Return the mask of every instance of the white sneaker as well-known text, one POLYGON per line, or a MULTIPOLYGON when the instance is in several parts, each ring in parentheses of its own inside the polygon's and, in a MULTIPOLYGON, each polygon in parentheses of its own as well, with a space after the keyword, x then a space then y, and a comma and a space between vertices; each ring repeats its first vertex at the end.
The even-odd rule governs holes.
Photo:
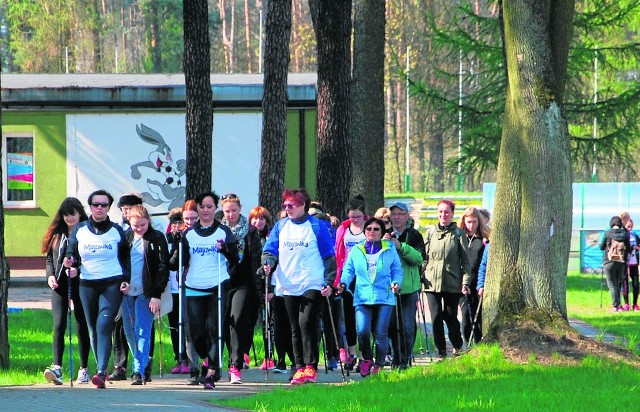
POLYGON ((44 376, 47 381, 55 384, 56 385, 62 385, 63 383, 62 373, 60 367, 56 367, 55 365, 51 365, 50 367, 44 370, 44 376))
POLYGON ((78 372, 78 376, 76 382, 78 384, 88 384, 89 382, 88 368, 80 368, 78 372))

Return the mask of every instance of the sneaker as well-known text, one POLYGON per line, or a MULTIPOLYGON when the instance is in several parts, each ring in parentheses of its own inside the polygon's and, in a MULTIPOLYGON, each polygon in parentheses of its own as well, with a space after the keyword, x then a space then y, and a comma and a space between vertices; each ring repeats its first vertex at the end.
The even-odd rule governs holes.
POLYGON ((141 375, 141 374, 136 372, 135 374, 134 372, 131 378, 131 385, 135 386, 142 385, 143 385, 143 379, 141 375))
POLYGON ((611 310, 609 311, 614 312, 618 312, 619 310, 620 309, 616 306, 612 306, 611 310))
POLYGON ((624 304, 626 305, 622 305, 620 309, 623 311, 629 311, 630 307, 630 305, 628 304, 624 304))
POLYGON ((380 369, 382 369, 382 367, 375 363, 371 369, 371 375, 375 375, 379 373, 380 369))
POLYGON ((146 366, 144 370, 144 383, 151 382, 152 380, 151 376, 152 366, 152 358, 150 357, 146 366))
POLYGON ((241 371, 234 365, 232 365, 229 369, 230 384, 243 384, 242 380, 241 371))
POLYGON ((114 368, 113 373, 108 376, 108 380, 111 381, 122 381, 127 380, 126 373, 126 369, 124 368, 114 368))
POLYGON ((249 355, 245 353, 243 356, 243 361, 244 359, 243 365, 243 369, 249 369, 250 367, 250 359, 249 355))
POLYGON ((78 375, 76 383, 79 384, 88 384, 89 382, 88 368, 80 368, 78 372, 78 375))
POLYGON ((455 356, 459 356, 461 353, 461 349, 459 348, 453 348, 452 351, 452 355, 455 356))
POLYGON ((305 369, 300 368, 302 369, 297 369, 297 370, 290 381, 291 386, 292 385, 300 385, 305 383, 306 382, 305 375, 305 369))
POLYGON ((327 370, 331 371, 339 369, 338 368, 338 362, 336 358, 332 357, 328 362, 327 366, 327 370))
POLYGON ((274 368, 273 371, 275 373, 280 373, 285 374, 288 372, 287 369, 286 364, 284 360, 280 360, 274 368))
POLYGON ((182 373, 182 369, 183 363, 181 362, 177 362, 175 366, 171 369, 171 374, 180 374, 182 373))
POLYGON ((179 373, 182 374, 190 374, 191 370, 188 361, 182 361, 181 364, 181 369, 179 373))
POLYGON ((633 304, 633 310, 636 311, 640 311, 640 305, 639 307, 636 303, 634 306, 633 304))
POLYGON ((206 390, 214 389, 215 387, 214 373, 212 369, 209 375, 209 372, 206 377, 205 375, 204 381, 205 379, 204 388, 206 390))
POLYGON ((315 383, 317 379, 317 372, 313 366, 309 365, 307 365, 303 372, 305 381, 305 383, 308 382, 315 383))
POLYGON ((106 373, 104 372, 98 372, 92 377, 91 382, 97 387, 95 388, 104 389, 105 387, 105 383, 107 379, 106 373))
POLYGON ((271 359, 265 359, 262 364, 261 366, 261 370, 265 370, 270 369, 268 370, 273 370, 275 367, 274 361, 271 359))
POLYGON ((340 348, 339 351, 339 358, 343 365, 344 364, 345 364, 347 360, 347 353, 345 349, 344 348, 340 348))
POLYGON ((385 360, 385 366, 392 366, 393 362, 393 357, 390 355, 386 355, 385 360))
POLYGON ((370 360, 363 360, 359 362, 360 370, 360 374, 363 378, 364 377, 368 376, 370 373, 370 369, 372 365, 372 361, 370 360))
POLYGON ((357 357, 354 355, 349 355, 345 363, 345 369, 349 370, 349 371, 353 370, 354 366, 356 365, 357 357))
POLYGON ((47 381, 56 385, 62 385, 63 381, 61 369, 60 367, 55 365, 51 365, 50 367, 44 370, 44 376, 47 381))
POLYGON ((192 386, 199 385, 200 383, 199 381, 200 373, 199 369, 195 368, 196 369, 190 369, 190 378, 186 383, 187 385, 192 386))

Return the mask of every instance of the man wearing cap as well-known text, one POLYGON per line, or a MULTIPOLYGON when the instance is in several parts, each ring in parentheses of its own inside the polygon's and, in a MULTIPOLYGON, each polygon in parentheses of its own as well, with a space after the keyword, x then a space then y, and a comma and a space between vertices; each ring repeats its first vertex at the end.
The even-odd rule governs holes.
POLYGON ((384 239, 393 242, 400 257, 404 274, 398 298, 398 303, 401 308, 397 318, 395 313, 393 319, 399 319, 402 326, 400 330, 401 338, 399 343, 397 336, 398 332, 396 322, 392 321, 390 325, 389 335, 392 339, 392 345, 394 353, 393 366, 404 369, 410 364, 412 351, 415 339, 416 323, 416 306, 421 285, 420 278, 420 271, 426 256, 424 240, 421 234, 407 223, 410 219, 408 204, 397 202, 390 207, 390 219, 393 227, 385 234, 384 239))

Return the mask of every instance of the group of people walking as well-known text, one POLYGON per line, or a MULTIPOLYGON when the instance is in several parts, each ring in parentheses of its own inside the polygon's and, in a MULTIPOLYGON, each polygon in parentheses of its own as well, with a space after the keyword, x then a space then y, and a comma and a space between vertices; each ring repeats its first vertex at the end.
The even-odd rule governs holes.
POLYGON ((291 365, 290 384, 297 385, 316 381, 323 332, 329 365, 359 372, 363 376, 374 375, 388 364, 401 370, 411 365, 416 337, 416 313, 423 303, 422 292, 426 293, 438 359, 447 357, 444 328, 446 322, 454 355, 459 354, 465 340, 482 338, 477 322, 472 321, 482 295, 484 283, 478 277, 483 255, 487 257, 489 233, 485 217, 478 208, 467 207, 459 224, 452 222, 456 204, 446 200, 438 202, 438 223, 428 229, 426 238, 411 225, 408 205, 398 202, 368 217, 364 200, 360 195, 348 202, 346 221, 331 220, 303 189, 286 189, 282 196, 281 219, 272 225, 270 212, 258 205, 245 218, 239 197, 231 192, 220 197, 214 192, 205 192, 169 213, 169 226, 162 230, 154 229, 148 212, 136 194, 125 194, 118 203, 124 215, 120 225, 110 221, 107 214, 114 200, 110 193, 100 189, 88 197, 89 217, 77 198, 65 198, 44 238, 42 252, 47 254, 47 279, 52 291, 52 310, 54 321, 53 365, 45 370, 45 379, 57 384, 62 384, 62 357, 69 303, 73 301, 81 362, 77 382, 104 388, 107 380, 126 379, 126 344, 132 354, 131 385, 141 385, 150 381, 154 341, 153 325, 167 299, 172 305, 169 318, 175 363, 172 373, 190 373, 189 383, 211 389, 221 377, 224 346, 228 349, 229 382, 240 385, 257 324, 262 324, 265 359, 261 368, 287 374, 286 357, 291 365), (90 347, 96 359, 97 371, 91 378, 87 370, 90 347), (114 341, 116 345, 113 374, 106 373, 114 341), (463 313, 462 329, 457 317, 459 306, 463 313), (223 214, 215 218, 219 205, 223 214))

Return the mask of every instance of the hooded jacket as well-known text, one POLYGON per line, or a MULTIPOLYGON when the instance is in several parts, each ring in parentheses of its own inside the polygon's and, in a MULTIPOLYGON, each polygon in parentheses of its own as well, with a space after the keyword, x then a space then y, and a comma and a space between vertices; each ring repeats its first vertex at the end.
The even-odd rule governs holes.
POLYGON ((629 236, 629 233, 626 229, 615 226, 614 227, 605 232, 602 240, 600 244, 600 249, 605 251, 603 264, 616 263, 622 263, 624 264, 627 260, 631 248, 629 236), (626 249, 625 254, 624 261, 620 262, 612 261, 608 259, 608 251, 611 245, 611 238, 624 243, 626 249))
POLYGON ((462 285, 472 285, 474 280, 471 272, 468 255, 468 246, 466 237, 454 222, 443 229, 437 224, 434 229, 430 229, 426 246, 428 262, 425 273, 428 285, 426 292, 436 292, 461 293, 462 285))

